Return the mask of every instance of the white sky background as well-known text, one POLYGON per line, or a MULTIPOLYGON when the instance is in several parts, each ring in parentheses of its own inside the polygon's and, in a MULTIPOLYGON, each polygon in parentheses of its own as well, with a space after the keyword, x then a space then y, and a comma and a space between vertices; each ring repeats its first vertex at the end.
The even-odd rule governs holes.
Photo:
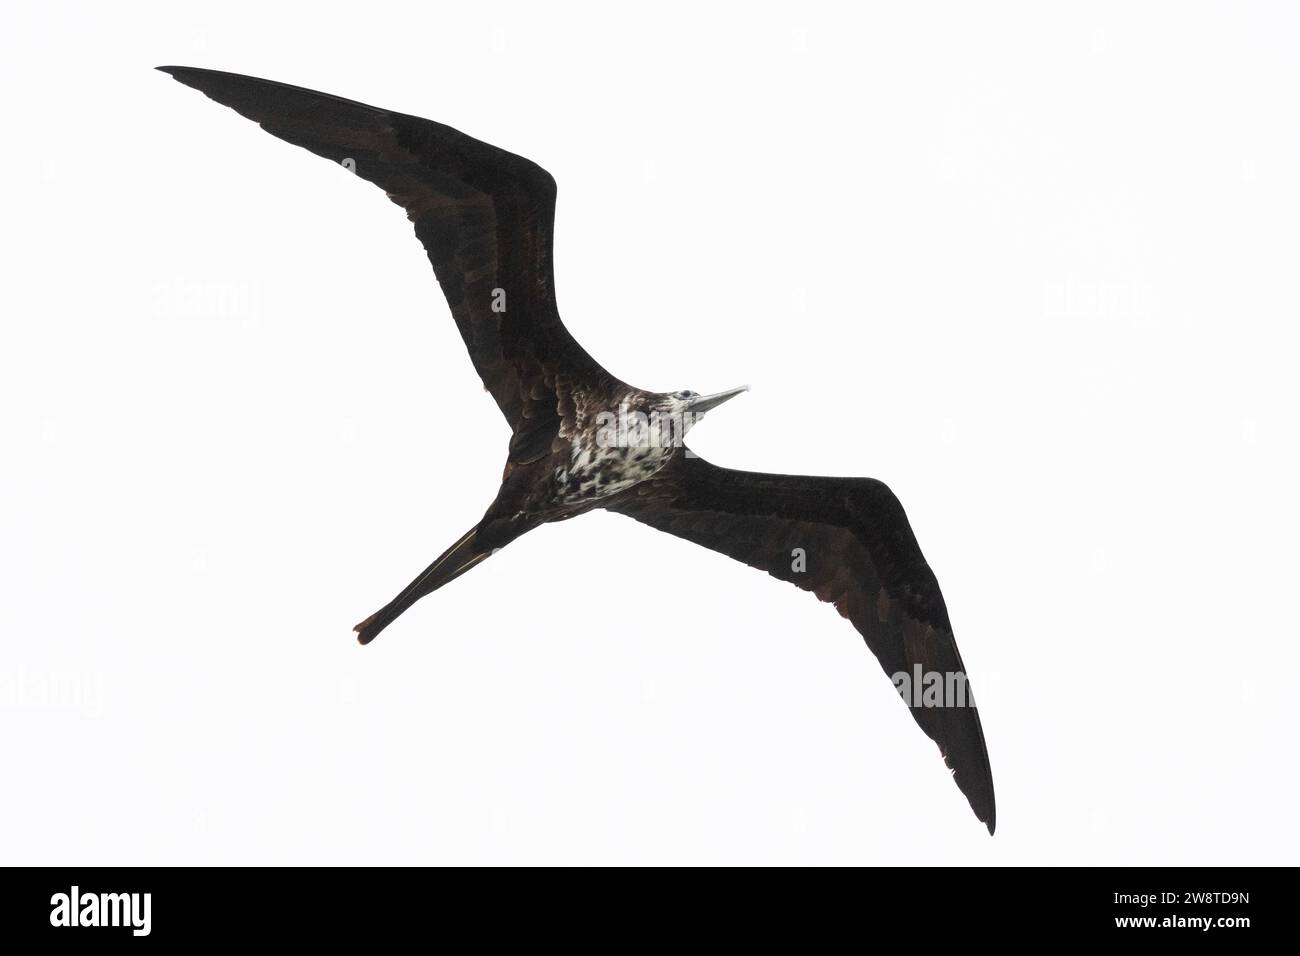
POLYGON ((1296 323, 1300 313, 1300 14, 1288 4, 818 5, 561 10, 551 4, 8 5, 0 38, 5 147, 0 433, 0 755, 0 861, 53 864, 367 862, 1296 863, 1296 628, 1289 604, 1297 574, 1296 323), (557 286, 566 324, 613 373, 650 389, 754 387, 691 434, 695 450, 723 466, 883 478, 899 495, 943 588, 980 705, 996 782, 1000 828, 990 840, 854 630, 825 605, 740 564, 610 514, 537 531, 409 612, 366 649, 350 631, 476 521, 495 491, 509 433, 474 373, 412 229, 377 189, 151 70, 170 62, 265 76, 436 119, 540 162, 559 180, 557 286))

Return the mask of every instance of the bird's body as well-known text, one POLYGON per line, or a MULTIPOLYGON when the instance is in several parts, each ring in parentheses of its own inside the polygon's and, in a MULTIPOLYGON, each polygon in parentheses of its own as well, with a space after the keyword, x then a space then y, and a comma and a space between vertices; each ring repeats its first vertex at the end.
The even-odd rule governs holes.
POLYGON ((662 469, 681 448, 672 412, 659 413, 654 406, 654 395, 632 389, 622 389, 600 395, 580 394, 574 396, 575 412, 572 425, 560 428, 558 436, 564 444, 551 459, 548 495, 556 504, 573 505, 597 502, 634 486, 662 469))
MULTIPOLYGON (((332 160, 378 186, 405 209, 430 260, 474 365, 513 431, 500 489, 481 519, 390 602, 356 627, 361 644, 368 643, 417 600, 470 570, 525 532, 601 507, 720 552, 816 594, 853 623, 895 683, 929 675, 966 680, 943 599, 898 501, 884 484, 870 479, 760 474, 719 468, 691 454, 683 439, 697 419, 744 389, 703 396, 691 391, 661 393, 634 388, 609 374, 567 333, 556 310, 551 262, 556 183, 538 165, 434 122, 271 81, 187 67, 161 67, 175 78, 258 122, 270 133, 332 160)), ((974 701, 903 694, 916 721, 938 745, 978 818, 994 830, 994 795, 987 754, 974 701)))

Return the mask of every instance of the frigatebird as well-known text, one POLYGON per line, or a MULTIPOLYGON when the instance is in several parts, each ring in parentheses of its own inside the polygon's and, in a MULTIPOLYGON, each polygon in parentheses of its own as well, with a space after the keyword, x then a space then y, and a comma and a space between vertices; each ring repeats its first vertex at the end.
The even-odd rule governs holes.
POLYGON ((995 827, 995 798, 986 746, 942 594, 895 495, 875 479, 761 474, 718 467, 691 453, 682 437, 700 417, 745 389, 703 395, 690 390, 661 393, 635 388, 610 375, 567 331, 557 311, 552 263, 556 182, 541 166, 439 123, 285 84, 213 70, 165 65, 161 70, 261 125, 267 132, 337 163, 380 188, 404 210, 425 250, 475 368, 512 429, 500 491, 481 519, 384 607, 354 627, 361 644, 369 643, 413 603, 455 579, 533 528, 602 507, 731 557, 813 593, 851 621, 900 691, 916 722, 938 746, 958 786, 991 834, 995 827))

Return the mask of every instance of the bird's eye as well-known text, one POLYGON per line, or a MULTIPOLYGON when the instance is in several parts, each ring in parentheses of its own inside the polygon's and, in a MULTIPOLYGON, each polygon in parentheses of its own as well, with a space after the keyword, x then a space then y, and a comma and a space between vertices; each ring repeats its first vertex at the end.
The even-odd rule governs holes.
POLYGON ((682 390, 675 393, 675 397, 684 400, 690 398, 695 394, 689 390, 682 390))

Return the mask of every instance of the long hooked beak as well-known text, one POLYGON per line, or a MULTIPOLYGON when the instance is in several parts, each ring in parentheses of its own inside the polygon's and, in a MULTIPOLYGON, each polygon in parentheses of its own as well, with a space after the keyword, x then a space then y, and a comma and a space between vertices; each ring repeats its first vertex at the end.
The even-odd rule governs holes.
POLYGON ((696 398, 689 407, 689 411, 694 414, 701 415, 740 394, 749 390, 749 386, 745 385, 725 391, 696 398))

